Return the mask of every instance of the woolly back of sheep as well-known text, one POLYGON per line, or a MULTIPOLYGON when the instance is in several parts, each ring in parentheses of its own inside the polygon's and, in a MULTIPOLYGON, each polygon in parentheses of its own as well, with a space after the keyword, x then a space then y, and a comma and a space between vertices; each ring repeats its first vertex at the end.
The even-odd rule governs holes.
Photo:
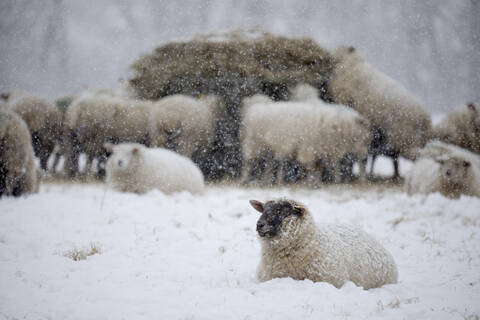
POLYGON ((206 160, 209 172, 204 172, 208 178, 219 178, 226 174, 231 177, 239 177, 242 164, 238 134, 240 115, 240 102, 243 97, 262 92, 275 100, 288 100, 288 88, 300 83, 307 83, 319 89, 320 93, 326 95, 327 82, 334 66, 333 57, 310 38, 290 38, 263 33, 251 38, 244 33, 233 32, 218 36, 198 36, 189 41, 171 42, 157 48, 150 54, 144 55, 132 64, 134 75, 128 82, 139 98, 156 100, 168 95, 180 93, 195 96, 202 94, 214 94, 220 96, 225 103, 226 109, 224 116, 218 119, 214 149, 206 160))

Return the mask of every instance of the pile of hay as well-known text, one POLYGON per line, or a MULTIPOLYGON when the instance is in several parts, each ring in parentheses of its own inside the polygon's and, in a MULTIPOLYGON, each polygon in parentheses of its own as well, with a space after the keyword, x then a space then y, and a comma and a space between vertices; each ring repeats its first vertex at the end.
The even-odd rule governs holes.
POLYGON ((258 36, 252 37, 244 33, 233 32, 222 36, 199 36, 190 41, 180 42, 171 42, 155 49, 152 54, 140 57, 131 67, 134 71, 134 76, 128 82, 140 98, 155 100, 165 96, 177 93, 196 95, 203 93, 211 93, 226 97, 239 95, 245 96, 260 92, 273 95, 278 100, 286 97, 275 96, 275 92, 271 92, 275 87, 282 88, 293 86, 298 83, 308 83, 318 88, 323 89, 333 68, 333 60, 330 54, 309 38, 289 38, 263 33, 258 36))
POLYGON ((157 48, 150 54, 141 57, 130 66, 134 72, 128 83, 139 98, 154 100, 170 95, 179 93, 195 96, 202 94, 214 94, 222 97, 226 108, 225 117, 218 121, 214 150, 197 162, 208 179, 218 179, 226 174, 231 177, 236 177, 240 174, 242 162, 238 134, 240 118, 240 102, 243 97, 259 93, 265 94, 276 100, 287 100, 289 89, 300 83, 307 83, 319 89, 323 98, 327 100, 326 92, 329 77, 334 67, 334 60, 330 53, 316 44, 311 38, 290 38, 263 33, 253 35, 246 32, 239 31, 223 34, 198 36, 189 41, 171 42, 157 48))

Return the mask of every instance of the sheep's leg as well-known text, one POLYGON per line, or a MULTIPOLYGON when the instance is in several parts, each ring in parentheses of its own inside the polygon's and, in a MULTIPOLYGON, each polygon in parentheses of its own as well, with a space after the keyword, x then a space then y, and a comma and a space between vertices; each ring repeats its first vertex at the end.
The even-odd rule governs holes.
POLYGON ((359 179, 361 182, 365 182, 366 180, 366 171, 367 159, 366 157, 359 160, 359 168, 360 170, 359 175, 359 179))
POLYGON ((87 178, 90 178, 93 174, 92 161, 93 163, 93 157, 87 154, 86 153, 86 157, 85 170, 83 176, 87 178))
POLYGON ((398 180, 400 178, 399 171, 399 164, 398 155, 394 155, 393 157, 393 161, 394 171, 393 180, 398 180))
POLYGON ((339 162, 337 161, 333 161, 332 160, 331 165, 334 175, 334 183, 340 183, 341 181, 341 173, 339 167, 339 162))
POLYGON ((373 153, 372 158, 370 169, 370 176, 373 177, 374 175, 374 163, 376 159, 377 155, 375 153, 374 155, 373 153))
POLYGON ((49 155, 45 152, 41 152, 39 155, 40 161, 40 166, 43 171, 48 172, 48 163, 49 155))
POLYGON ((282 184, 283 183, 286 181, 287 173, 287 164, 289 161, 290 160, 279 161, 278 178, 278 183, 282 184))
POLYGON ((50 171, 53 175, 54 174, 56 173, 56 169, 58 165, 59 161, 61 157, 61 156, 58 152, 58 151, 54 154, 54 158, 52 166, 50 171))

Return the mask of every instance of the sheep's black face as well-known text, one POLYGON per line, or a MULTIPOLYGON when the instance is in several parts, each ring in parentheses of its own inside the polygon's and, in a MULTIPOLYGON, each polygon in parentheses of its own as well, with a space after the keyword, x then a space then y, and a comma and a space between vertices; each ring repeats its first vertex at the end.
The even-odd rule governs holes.
POLYGON ((289 201, 284 200, 274 201, 269 201, 264 204, 254 200, 249 201, 253 207, 262 214, 257 223, 256 229, 260 237, 271 238, 276 236, 284 220, 292 215, 299 216, 303 213, 303 207, 295 205, 295 204, 289 201))

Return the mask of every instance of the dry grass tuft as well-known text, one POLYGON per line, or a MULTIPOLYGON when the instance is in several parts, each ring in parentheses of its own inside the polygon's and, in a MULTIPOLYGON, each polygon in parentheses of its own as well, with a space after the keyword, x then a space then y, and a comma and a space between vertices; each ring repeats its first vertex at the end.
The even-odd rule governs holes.
POLYGON ((66 257, 71 259, 75 261, 85 260, 90 256, 101 253, 101 248, 100 244, 96 243, 92 243, 86 248, 75 248, 71 250, 70 250, 63 254, 66 257))

